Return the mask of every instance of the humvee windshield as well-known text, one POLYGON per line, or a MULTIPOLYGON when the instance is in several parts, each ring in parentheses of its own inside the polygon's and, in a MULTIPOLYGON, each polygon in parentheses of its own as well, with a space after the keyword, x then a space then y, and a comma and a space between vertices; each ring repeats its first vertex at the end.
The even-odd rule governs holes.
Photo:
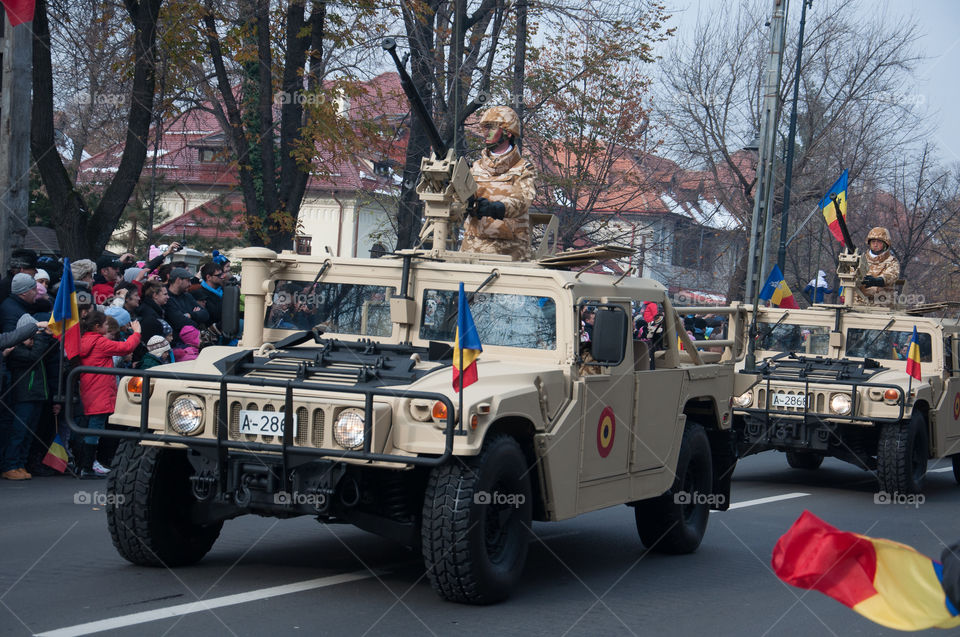
MULTIPOLYGON (((477 293, 469 306, 482 344, 547 350, 556 348, 556 305, 550 297, 544 297, 510 294, 477 293)), ((459 292, 455 290, 424 290, 421 311, 422 320, 419 335, 423 340, 454 341, 456 330, 459 292)))
POLYGON ((320 283, 313 285, 309 282, 286 280, 280 280, 276 282, 272 305, 267 313, 264 325, 268 328, 295 330, 311 329, 318 324, 326 332, 384 337, 392 335, 392 328, 389 306, 389 299, 396 291, 392 287, 338 283, 320 283))
MULTIPOLYGON (((884 332, 880 329, 872 329, 850 328, 847 332, 847 339, 846 354, 850 356, 886 360, 906 360, 913 331, 890 331, 884 332)), ((929 363, 932 359, 931 335, 919 332, 918 337, 921 361, 929 363)))
POLYGON ((774 323, 761 323, 758 327, 759 340, 757 345, 759 349, 783 352, 794 352, 815 355, 827 355, 829 351, 829 328, 824 326, 783 324, 773 327, 774 323))

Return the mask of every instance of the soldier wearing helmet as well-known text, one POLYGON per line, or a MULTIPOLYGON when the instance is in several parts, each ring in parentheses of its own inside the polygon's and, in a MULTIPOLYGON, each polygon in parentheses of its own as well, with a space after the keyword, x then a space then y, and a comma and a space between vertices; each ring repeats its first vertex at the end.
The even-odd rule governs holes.
POLYGON ((476 204, 470 208, 464 224, 464 237, 460 251, 467 252, 510 255, 515 260, 524 260, 530 257, 530 231, 529 208, 535 195, 535 169, 529 161, 521 157, 516 141, 520 135, 520 121, 513 109, 505 106, 494 106, 482 115, 480 126, 484 133, 485 148, 470 170, 478 186, 476 204))
POLYGON ((890 250, 891 239, 888 230, 884 227, 875 227, 867 234, 867 241, 869 249, 866 255, 868 267, 867 274, 858 288, 872 304, 881 305, 893 305, 895 298, 895 291, 894 286, 900 275, 900 264, 890 250))

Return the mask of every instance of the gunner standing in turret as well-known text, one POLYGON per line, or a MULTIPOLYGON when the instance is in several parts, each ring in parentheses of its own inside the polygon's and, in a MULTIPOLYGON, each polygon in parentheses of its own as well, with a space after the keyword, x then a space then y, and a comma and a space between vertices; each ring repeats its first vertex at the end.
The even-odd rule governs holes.
POLYGON ((869 248, 866 257, 868 267, 867 274, 858 288, 867 298, 870 303, 877 305, 893 305, 895 298, 895 291, 894 286, 900 275, 900 265, 898 261, 893 255, 890 249, 891 240, 889 231, 884 227, 874 227, 867 236, 867 241, 869 248))
POLYGON ((487 110, 481 118, 480 126, 484 133, 486 147, 472 167, 471 172, 478 186, 476 205, 471 207, 464 223, 464 236, 460 251, 509 255, 516 261, 530 258, 530 231, 529 208, 535 196, 535 170, 532 164, 521 156, 515 142, 520 137, 520 121, 514 110, 505 106, 496 106, 487 110))

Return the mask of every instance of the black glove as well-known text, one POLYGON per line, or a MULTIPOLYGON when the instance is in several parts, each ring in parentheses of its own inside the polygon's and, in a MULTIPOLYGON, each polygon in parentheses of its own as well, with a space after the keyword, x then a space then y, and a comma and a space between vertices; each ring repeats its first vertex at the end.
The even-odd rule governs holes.
POLYGON ((864 276, 862 283, 865 287, 885 287, 885 282, 882 277, 869 276, 864 276))
POLYGON ((476 218, 489 217, 495 219, 503 219, 505 215, 505 206, 502 202, 496 201, 491 201, 485 198, 477 198, 475 207, 471 210, 470 214, 476 218))

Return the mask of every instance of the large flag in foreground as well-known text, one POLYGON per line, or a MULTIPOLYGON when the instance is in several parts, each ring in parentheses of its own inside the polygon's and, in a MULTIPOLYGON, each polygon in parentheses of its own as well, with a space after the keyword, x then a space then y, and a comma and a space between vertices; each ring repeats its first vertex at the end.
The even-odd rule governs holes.
POLYGON ((4 7, 11 26, 16 26, 20 24, 33 21, 35 13, 35 0, 1 0, 4 7))
POLYGON ((921 380, 921 358, 919 345, 918 332, 916 326, 914 326, 913 333, 910 343, 906 363, 906 373, 916 380, 921 380))
POLYGON ((794 309, 799 309, 792 292, 785 281, 783 274, 778 265, 774 266, 764 286, 759 293, 759 298, 762 300, 770 301, 773 306, 794 309))
POLYGON ((459 286, 458 315, 457 328, 453 351, 453 387, 458 392, 478 380, 476 359, 482 351, 481 343, 468 304, 462 281, 459 286))
POLYGON ((63 273, 55 300, 49 327, 56 336, 63 339, 65 355, 68 359, 73 358, 79 352, 80 342, 79 313, 75 286, 69 259, 64 257, 63 273))
POLYGON ((837 529, 805 510, 790 529, 779 540, 774 548, 772 559, 773 570, 784 582, 801 588, 818 591, 836 600, 876 623, 898 630, 921 630, 934 627, 951 628, 960 626, 960 613, 947 598, 942 585, 942 566, 908 546, 885 539, 877 539, 837 529))
POLYGON ((843 245, 845 244, 837 217, 836 208, 831 196, 835 196, 845 222, 847 215, 847 202, 848 170, 844 170, 842 175, 818 204, 823 214, 832 235, 843 245))

